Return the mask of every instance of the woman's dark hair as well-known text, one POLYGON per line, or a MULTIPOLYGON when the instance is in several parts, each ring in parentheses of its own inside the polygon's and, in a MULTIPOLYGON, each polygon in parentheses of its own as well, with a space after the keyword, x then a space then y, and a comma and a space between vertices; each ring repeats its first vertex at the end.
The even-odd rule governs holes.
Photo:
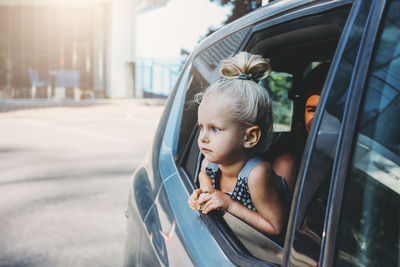
POLYGON ((307 74, 302 83, 302 89, 304 92, 304 99, 303 97, 304 103, 310 96, 315 95, 320 95, 323 86, 329 69, 330 67, 330 62, 323 62, 314 68, 307 74))

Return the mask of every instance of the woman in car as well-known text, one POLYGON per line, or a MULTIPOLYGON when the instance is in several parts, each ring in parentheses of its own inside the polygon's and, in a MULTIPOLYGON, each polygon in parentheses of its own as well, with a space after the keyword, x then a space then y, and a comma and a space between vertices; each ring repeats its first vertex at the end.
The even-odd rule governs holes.
POLYGON ((292 150, 283 153, 274 160, 272 165, 275 172, 286 179, 290 190, 293 191, 299 161, 300 161, 308 133, 310 130, 318 103, 320 98, 321 91, 326 78, 326 76, 330 66, 330 62, 323 62, 314 68, 308 73, 306 75, 302 84, 302 104, 304 108, 304 122, 292 141, 294 143, 290 147, 292 150))
POLYGON ((222 78, 206 89, 205 93, 201 95, 201 100, 198 112, 198 125, 200 129, 198 144, 200 149, 204 156, 199 176, 200 188, 194 191, 188 200, 191 208, 207 213, 221 208, 238 217, 262 232, 272 235, 278 235, 282 231, 287 213, 290 195, 285 179, 275 174, 270 163, 260 157, 268 148, 271 142, 272 126, 272 115, 269 95, 266 89, 260 86, 257 82, 269 74, 270 68, 268 61, 259 56, 243 52, 228 60, 223 60, 220 69, 222 78), (200 197, 202 193, 207 195, 200 197))

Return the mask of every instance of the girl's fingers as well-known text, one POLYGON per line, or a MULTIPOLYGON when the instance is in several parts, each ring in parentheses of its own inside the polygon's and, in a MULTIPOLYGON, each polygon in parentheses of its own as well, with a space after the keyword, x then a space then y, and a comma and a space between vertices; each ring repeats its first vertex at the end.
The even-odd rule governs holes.
POLYGON ((210 194, 207 198, 208 199, 203 208, 202 212, 206 214, 214 210, 219 209, 220 206, 218 204, 218 199, 215 199, 213 195, 214 194, 210 194))
POLYGON ((201 192, 201 189, 196 189, 198 190, 194 190, 190 197, 189 196, 188 203, 189 205, 192 209, 197 210, 199 206, 197 202, 199 196, 201 192))
POLYGON ((194 190, 188 201, 190 207, 195 210, 201 210, 203 214, 204 213, 206 214, 212 211, 224 206, 224 201, 220 194, 216 191, 212 193, 208 193, 206 189, 196 189, 198 190, 194 190))
POLYGON ((202 189, 197 189, 193 191, 192 196, 194 199, 194 200, 198 200, 199 195, 202 193, 202 189))
POLYGON ((198 200, 198 198, 202 191, 201 189, 197 189, 195 190, 194 190, 189 198, 188 202, 191 203, 189 202, 194 202, 198 200))
POLYGON ((207 213, 213 210, 219 210, 220 208, 227 209, 228 204, 229 206, 229 201, 231 198, 227 195, 226 194, 219 191, 217 191, 207 196, 207 198, 206 203, 203 208, 203 213, 207 213))
POLYGON ((215 210, 219 210, 219 206, 215 203, 212 203, 208 202, 204 208, 203 207, 202 213, 207 214, 212 211, 215 210))
POLYGON ((214 192, 216 190, 214 188, 210 187, 205 187, 207 188, 203 188, 202 191, 204 193, 209 193, 210 194, 214 192))
POLYGON ((200 195, 198 201, 199 204, 202 204, 209 201, 212 197, 212 194, 206 193, 204 193, 200 195))
POLYGON ((190 208, 195 209, 193 210, 197 210, 196 205, 197 204, 192 201, 189 201, 189 204, 190 208))

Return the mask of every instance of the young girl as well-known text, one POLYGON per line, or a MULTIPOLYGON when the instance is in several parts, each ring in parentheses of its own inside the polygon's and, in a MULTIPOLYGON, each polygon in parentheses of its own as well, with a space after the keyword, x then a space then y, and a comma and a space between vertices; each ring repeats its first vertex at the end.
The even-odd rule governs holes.
POLYGON ((259 230, 267 234, 276 235, 280 234, 284 223, 285 212, 288 204, 287 198, 288 190, 286 181, 274 173, 270 164, 258 156, 264 152, 270 144, 272 131, 272 115, 269 96, 267 90, 256 83, 268 75, 271 69, 268 61, 257 55, 242 52, 228 60, 222 60, 220 70, 222 78, 207 88, 201 97, 201 101, 198 111, 198 125, 200 129, 198 140, 199 147, 204 156, 199 177, 200 189, 195 190, 189 198, 189 204, 192 209, 199 210, 206 214, 213 210, 224 209, 240 218, 259 230))

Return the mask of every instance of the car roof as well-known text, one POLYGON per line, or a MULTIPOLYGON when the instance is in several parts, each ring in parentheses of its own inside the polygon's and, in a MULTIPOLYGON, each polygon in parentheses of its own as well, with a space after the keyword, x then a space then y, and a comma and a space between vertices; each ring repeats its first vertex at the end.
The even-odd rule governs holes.
POLYGON ((278 0, 256 9, 242 17, 224 26, 220 29, 199 43, 197 47, 193 51, 192 55, 196 55, 214 43, 222 39, 227 36, 256 23, 275 16, 286 13, 289 11, 298 9, 304 6, 310 7, 318 5, 322 3, 330 3, 330 2, 338 4, 352 2, 348 0, 329 0, 325 1, 305 0, 278 0))

